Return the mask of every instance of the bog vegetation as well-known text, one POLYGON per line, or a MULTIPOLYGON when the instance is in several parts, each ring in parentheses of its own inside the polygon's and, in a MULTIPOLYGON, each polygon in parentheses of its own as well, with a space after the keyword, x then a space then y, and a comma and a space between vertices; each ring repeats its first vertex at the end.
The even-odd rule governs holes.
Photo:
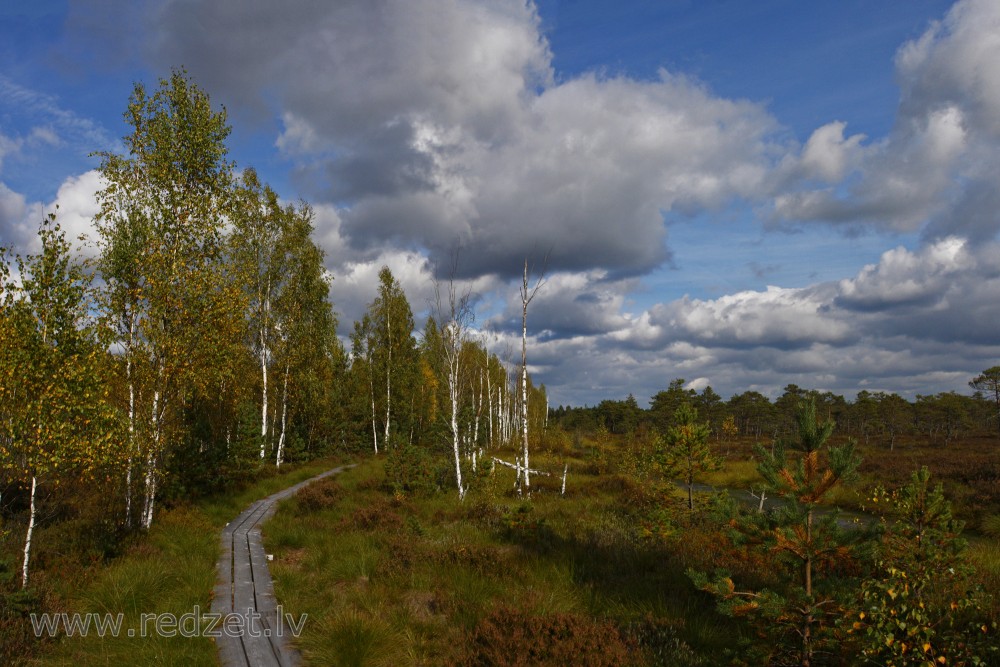
POLYGON ((476 328, 469 295, 442 281, 428 319, 419 324, 397 279, 383 267, 366 312, 342 343, 308 203, 285 204, 253 171, 227 160, 227 118, 181 70, 150 91, 137 84, 126 109, 125 153, 100 153, 103 186, 91 260, 76 254, 55 213, 40 223, 35 254, 0 253, 0 655, 8 661, 105 663, 112 656, 156 655, 163 661, 214 664, 211 642, 190 640, 136 648, 135 644, 35 637, 29 618, 37 612, 205 610, 214 574, 215 531, 257 493, 334 458, 363 462, 341 479, 321 482, 286 503, 265 531, 281 601, 294 614, 310 614, 300 648, 316 664, 598 665, 829 664, 956 665, 997 664, 1000 573, 1000 366, 970 379, 970 392, 916 396, 860 391, 854 399, 789 385, 776 401, 752 390, 724 399, 708 387, 697 393, 675 378, 644 407, 632 396, 591 407, 553 407, 527 372, 529 305, 545 279, 524 262, 521 355, 494 352, 476 328))

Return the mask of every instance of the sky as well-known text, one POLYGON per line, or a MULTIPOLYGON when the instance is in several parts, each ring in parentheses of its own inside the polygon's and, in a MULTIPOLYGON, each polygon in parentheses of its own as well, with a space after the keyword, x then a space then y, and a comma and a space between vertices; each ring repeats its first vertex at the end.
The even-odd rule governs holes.
POLYGON ((776 398, 788 383, 852 397, 860 390, 897 392, 908 398, 945 391, 969 392, 968 380, 1000 359, 1000 4, 994 0, 755 0, 337 0, 102 0, 0 4, 0 243, 31 253, 39 220, 58 204, 60 222, 75 235, 90 232, 99 182, 93 151, 122 151, 125 107, 135 81, 150 87, 182 66, 231 121, 230 156, 240 168, 251 166, 288 201, 307 200, 332 279, 331 296, 345 334, 375 296, 378 270, 385 264, 401 282, 420 323, 427 314, 435 278, 446 280, 457 254, 457 280, 476 296, 478 334, 495 352, 518 351, 521 309, 518 288, 525 260, 546 280, 529 309, 529 370, 548 390, 551 405, 589 405, 634 394, 641 404, 678 377, 698 391, 709 385, 724 397, 752 389, 776 398))

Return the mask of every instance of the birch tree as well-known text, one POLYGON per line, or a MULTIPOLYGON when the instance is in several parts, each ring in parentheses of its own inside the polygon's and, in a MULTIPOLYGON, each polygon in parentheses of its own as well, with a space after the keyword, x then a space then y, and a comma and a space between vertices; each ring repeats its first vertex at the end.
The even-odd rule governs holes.
POLYGON ((29 497, 29 513, 24 543, 21 578, 22 587, 28 586, 32 542, 44 490, 71 479, 85 478, 96 469, 113 464, 119 439, 118 414, 109 401, 107 366, 97 324, 90 319, 90 281, 80 265, 72 261, 65 235, 51 216, 40 228, 41 254, 17 259, 21 285, 6 285, 0 333, 0 407, 5 413, 0 421, 0 468, 24 485, 29 497))
POLYGON ((377 296, 370 305, 359 327, 354 332, 365 340, 356 340, 355 347, 364 351, 367 356, 373 413, 373 430, 375 437, 381 435, 384 448, 392 446, 394 437, 411 437, 412 395, 418 371, 416 342, 413 336, 414 325, 412 311, 400 285, 387 266, 379 271, 379 284, 377 296), (398 433, 393 436, 394 424, 398 433))
MULTIPOLYGON (((367 386, 367 401, 370 405, 370 418, 374 451, 377 456, 379 452, 379 436, 377 422, 373 351, 372 347, 374 340, 370 315, 366 313, 361 320, 355 322, 353 332, 351 336, 352 348, 352 361, 351 370, 357 386, 367 386)), ((360 396, 360 391, 356 395, 360 396)))
POLYGON ((446 369, 450 410, 450 428, 457 486, 460 500, 464 500, 467 488, 463 485, 460 450, 461 441, 459 419, 460 405, 464 392, 466 380, 466 346, 469 342, 469 329, 474 319, 474 313, 471 307, 469 292, 460 293, 454 279, 454 265, 452 275, 443 291, 440 282, 435 282, 436 308, 439 322, 441 355, 446 369))
POLYGON ((254 170, 248 169, 243 172, 235 192, 233 224, 234 230, 231 240, 232 255, 245 279, 244 285, 249 307, 247 311, 249 343, 259 364, 260 374, 260 432, 259 457, 264 460, 269 438, 269 374, 276 334, 275 301, 280 297, 284 273, 282 242, 287 213, 280 205, 276 194, 271 188, 261 184, 254 170))
POLYGON ((141 468, 144 489, 141 525, 151 526, 172 414, 180 410, 182 392, 208 384, 209 374, 199 371, 199 361, 213 353, 213 340, 243 313, 238 295, 226 286, 221 265, 222 223, 228 205, 232 166, 226 159, 225 141, 230 131, 224 111, 213 111, 207 95, 190 82, 184 70, 177 70, 150 96, 142 84, 135 85, 124 117, 133 130, 124 139, 127 154, 102 153, 100 170, 106 186, 96 194, 101 208, 95 220, 102 254, 99 266, 110 296, 104 303, 122 349, 129 387, 129 408, 132 458, 141 468))
POLYGON ((277 467, 283 462, 290 429, 289 412, 292 397, 289 391, 298 391, 305 387, 308 378, 324 365, 330 363, 330 354, 339 344, 336 338, 336 318, 328 301, 329 279, 323 267, 323 252, 312 240, 312 213, 308 207, 287 207, 278 252, 284 272, 284 285, 275 302, 276 357, 282 376, 280 426, 275 459, 277 467))
POLYGON ((521 376, 521 408, 520 412, 522 436, 522 456, 524 469, 523 484, 527 494, 530 495, 530 473, 528 427, 528 383, 527 360, 527 319, 528 307, 544 283, 544 273, 537 278, 532 286, 529 280, 529 262, 525 258, 522 283, 519 291, 522 307, 522 331, 521 364, 520 372, 521 376))

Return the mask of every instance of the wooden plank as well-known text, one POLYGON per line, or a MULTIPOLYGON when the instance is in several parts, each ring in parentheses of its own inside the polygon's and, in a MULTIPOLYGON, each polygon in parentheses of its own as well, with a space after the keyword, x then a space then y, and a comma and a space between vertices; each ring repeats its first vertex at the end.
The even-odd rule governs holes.
POLYGON ((220 614, 238 614, 242 636, 231 636, 222 622, 217 629, 220 636, 215 640, 222 667, 294 667, 300 664, 301 656, 291 645, 290 628, 279 624, 272 580, 268 569, 260 532, 260 525, 275 513, 278 501, 291 496, 309 483, 338 473, 353 466, 340 466, 253 503, 224 528, 220 537, 220 553, 217 565, 217 581, 213 591, 212 612, 220 614), (275 636, 279 626, 283 636, 275 636))

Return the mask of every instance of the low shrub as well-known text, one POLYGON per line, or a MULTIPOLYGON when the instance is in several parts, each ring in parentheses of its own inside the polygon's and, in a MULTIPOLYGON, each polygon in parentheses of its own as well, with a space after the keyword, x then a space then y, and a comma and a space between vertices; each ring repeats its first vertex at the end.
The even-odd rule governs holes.
POLYGON ((635 656, 625 637, 615 624, 606 620, 596 620, 576 614, 533 615, 521 610, 501 606, 480 620, 466 638, 464 653, 454 664, 466 667, 519 667, 531 665, 574 665, 584 667, 617 666, 635 664, 635 656))
POLYGON ((440 485, 439 474, 437 463, 431 453, 425 448, 413 445, 396 446, 388 452, 385 464, 385 482, 389 490, 394 493, 400 493, 422 495, 429 495, 437 491, 440 485))
POLYGON ((296 495, 297 508, 302 513, 308 513, 333 508, 344 497, 345 491, 336 480, 325 478, 304 487, 296 495))

